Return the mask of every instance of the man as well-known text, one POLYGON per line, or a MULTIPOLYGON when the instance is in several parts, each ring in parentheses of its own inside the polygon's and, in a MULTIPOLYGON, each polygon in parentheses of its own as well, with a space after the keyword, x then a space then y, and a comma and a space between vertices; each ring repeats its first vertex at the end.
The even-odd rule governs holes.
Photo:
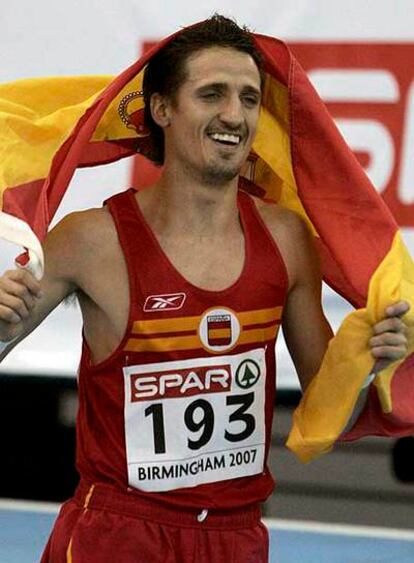
MULTIPOLYGON (((238 177, 252 145, 258 121, 262 87, 261 62, 248 32, 226 19, 216 15, 202 25, 182 33, 150 61, 144 81, 147 123, 159 145, 149 155, 164 166, 160 180, 150 189, 135 195, 131 190, 110 198, 105 206, 66 216, 50 233, 44 244, 46 271, 40 284, 26 270, 7 271, 0 280, 0 340, 8 342, 3 357, 66 297, 76 291, 84 319, 84 343, 80 368, 77 465, 82 480, 75 497, 63 505, 42 561, 136 561, 265 562, 268 557, 267 533, 260 521, 259 505, 272 491, 273 481, 266 466, 274 398, 274 344, 280 322, 304 390, 317 372, 332 334, 320 304, 321 282, 317 258, 306 225, 292 212, 260 201, 238 191, 238 177)), ((374 326, 370 345, 374 359, 389 361, 403 357, 407 348, 401 317, 409 307, 404 301, 390 307, 384 320, 374 326)))

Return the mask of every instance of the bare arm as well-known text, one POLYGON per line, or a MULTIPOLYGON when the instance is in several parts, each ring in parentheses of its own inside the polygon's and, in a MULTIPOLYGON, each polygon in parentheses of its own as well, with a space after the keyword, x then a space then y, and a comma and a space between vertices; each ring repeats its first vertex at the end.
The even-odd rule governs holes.
POLYGON ((285 257, 290 283, 288 296, 283 315, 282 326, 287 346, 295 366, 303 391, 305 390, 314 376, 318 371, 329 342, 333 335, 331 328, 323 312, 321 302, 321 290, 322 284, 318 256, 314 247, 312 236, 305 224, 297 217, 291 217, 289 221, 290 232, 288 251, 285 257))
POLYGON ((64 219, 49 233, 44 242, 43 247, 45 255, 45 272, 41 282, 37 281, 29 272, 21 269, 9 270, 0 278, 0 341, 9 343, 0 355, 0 361, 23 339, 34 330, 53 309, 67 296, 77 289, 76 278, 76 262, 73 258, 75 251, 76 240, 73 217, 74 213, 64 219))
MULTIPOLYGON (((288 248, 285 259, 290 279, 290 287, 283 318, 283 329, 287 345, 298 374, 303 391, 305 390, 314 376, 318 372, 330 339, 333 334, 323 312, 321 304, 321 276, 318 257, 311 234, 304 223, 297 217, 290 217, 289 222, 291 236, 289 237, 288 248)), ((373 336, 367 343, 373 356, 373 373, 381 370, 393 361, 403 358, 407 352, 406 326, 401 318, 409 309, 409 304, 403 301, 391 305, 386 309, 384 318, 372 326, 373 336)), ((361 394, 355 409, 355 415, 362 409, 373 377, 367 374, 366 384, 361 390, 361 394)))
MULTIPOLYGON (((333 333, 323 312, 321 304, 321 289, 322 285, 319 258, 315 248, 312 235, 305 223, 297 214, 274 205, 264 204, 256 201, 259 211, 276 242, 286 265, 289 281, 288 295, 283 315, 282 324, 287 346, 297 371, 302 389, 305 390, 319 369, 333 333)), ((373 336, 367 343, 373 356, 373 373, 378 372, 391 362, 403 358, 407 353, 406 325, 401 317, 410 309, 408 302, 391 303, 384 314, 384 318, 372 326, 373 336)), ((367 374, 366 386, 362 388, 356 411, 364 404, 369 384, 374 379, 367 374)))

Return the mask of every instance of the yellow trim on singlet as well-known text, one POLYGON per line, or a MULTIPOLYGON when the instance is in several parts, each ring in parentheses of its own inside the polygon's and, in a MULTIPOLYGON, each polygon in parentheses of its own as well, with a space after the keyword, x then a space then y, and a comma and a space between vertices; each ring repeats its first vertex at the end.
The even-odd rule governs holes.
POLYGON ((242 326, 247 326, 251 325, 269 323, 273 321, 279 321, 281 317, 283 308, 281 305, 277 307, 269 308, 257 310, 240 312, 241 313, 236 313, 239 320, 242 326))
POLYGON ((136 334, 146 335, 176 332, 180 332, 196 330, 200 321, 200 316, 193 316, 191 317, 182 317, 167 319, 157 319, 136 321, 133 323, 132 332, 136 334))
POLYGON ((131 338, 126 343, 124 350, 131 352, 164 352, 186 350, 190 350, 202 347, 198 336, 181 336, 175 337, 153 338, 144 340, 131 338))
MULTIPOLYGON (((145 335, 180 332, 198 330, 202 315, 197 316, 157 319, 134 321, 132 331, 135 334, 145 335)), ((271 308, 240 312, 236 313, 238 320, 242 326, 267 323, 268 322, 277 321, 281 318, 282 306, 271 308)))
POLYGON ((237 344, 244 344, 259 343, 273 339, 276 337, 280 325, 270 326, 270 327, 254 329, 242 332, 238 340, 237 344))
MULTIPOLYGON (((180 336, 141 339, 129 338, 123 350, 133 352, 165 352, 189 350, 199 349, 204 347, 198 335, 180 336)), ((276 337, 279 325, 278 324, 264 328, 257 328, 242 330, 236 344, 261 344, 262 342, 270 340, 276 337)), ((210 337, 214 338, 219 337, 214 333, 226 330, 226 337, 228 334, 227 329, 217 329, 210 332, 210 337)))

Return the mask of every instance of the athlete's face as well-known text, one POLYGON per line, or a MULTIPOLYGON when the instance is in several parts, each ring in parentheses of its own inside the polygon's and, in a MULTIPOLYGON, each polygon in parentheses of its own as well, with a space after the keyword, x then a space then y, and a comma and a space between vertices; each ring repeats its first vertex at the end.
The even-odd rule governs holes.
POLYGON ((166 153, 166 163, 172 159, 178 159, 184 170, 203 182, 212 185, 221 185, 230 181, 239 173, 249 153, 256 130, 258 120, 261 96, 261 83, 259 71, 254 61, 248 54, 229 48, 212 47, 197 52, 186 61, 186 79, 179 89, 173 101, 167 105, 168 126, 164 128, 166 153))

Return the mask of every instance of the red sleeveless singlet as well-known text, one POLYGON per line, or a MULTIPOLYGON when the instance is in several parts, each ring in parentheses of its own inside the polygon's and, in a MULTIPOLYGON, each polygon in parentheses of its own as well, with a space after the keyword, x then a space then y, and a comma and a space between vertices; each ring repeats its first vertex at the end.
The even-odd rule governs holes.
POLYGON ((117 349, 104 361, 92 366, 88 347, 84 340, 79 373, 79 408, 77 426, 77 468, 83 480, 108 483, 139 497, 150 497, 175 507, 236 508, 264 501, 273 490, 274 482, 266 463, 270 442, 275 390, 275 342, 287 293, 287 273, 282 259, 250 196, 239 190, 238 207, 245 240, 245 263, 239 279, 224 291, 211 291, 200 289, 184 279, 165 255, 139 209, 134 189, 112 196, 106 203, 115 223, 120 243, 127 265, 130 289, 130 308, 127 330, 117 349))

